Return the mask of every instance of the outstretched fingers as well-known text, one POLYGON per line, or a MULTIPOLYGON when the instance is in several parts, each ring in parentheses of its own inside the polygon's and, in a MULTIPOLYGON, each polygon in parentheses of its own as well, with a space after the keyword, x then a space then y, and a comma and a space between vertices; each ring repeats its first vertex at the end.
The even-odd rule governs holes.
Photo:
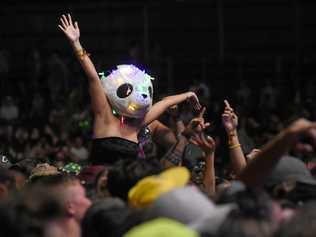
POLYGON ((60 17, 60 21, 63 28, 65 29, 67 26, 66 22, 64 21, 63 17, 60 17))
POLYGON ((67 14, 68 18, 69 25, 73 25, 72 18, 70 14, 67 14))
POLYGON ((66 31, 64 27, 60 25, 57 26, 60 28, 65 34, 66 32, 66 31))
POLYGON ((62 21, 66 28, 67 27, 69 26, 69 22, 66 16, 63 14, 61 18, 62 21))

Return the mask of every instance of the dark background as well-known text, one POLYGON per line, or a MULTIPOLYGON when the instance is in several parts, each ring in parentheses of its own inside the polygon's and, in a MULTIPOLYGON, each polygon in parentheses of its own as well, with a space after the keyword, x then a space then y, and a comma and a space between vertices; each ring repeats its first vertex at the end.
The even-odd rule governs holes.
POLYGON ((22 65, 27 51, 35 47, 41 50, 44 54, 55 51, 64 57, 72 57, 70 48, 63 35, 57 27, 59 15, 69 12, 79 21, 83 44, 96 60, 100 62, 102 68, 112 67, 121 62, 123 58, 127 57, 128 48, 132 45, 138 44, 143 52, 143 59, 146 65, 150 65, 156 52, 161 65, 158 71, 153 73, 159 74, 160 91, 182 89, 193 80, 203 80, 212 84, 225 86, 230 85, 228 89, 234 88, 238 80, 242 78, 248 80, 253 87, 267 78, 292 90, 302 86, 305 80, 314 78, 315 52, 315 27, 316 19, 315 15, 316 5, 315 1, 258 0, 244 1, 231 0, 213 1, 184 0, 180 1, 32 1, 13 1, 1 3, 1 17, 0 21, 1 35, 1 48, 10 51, 12 64, 9 77, 23 77, 22 65))

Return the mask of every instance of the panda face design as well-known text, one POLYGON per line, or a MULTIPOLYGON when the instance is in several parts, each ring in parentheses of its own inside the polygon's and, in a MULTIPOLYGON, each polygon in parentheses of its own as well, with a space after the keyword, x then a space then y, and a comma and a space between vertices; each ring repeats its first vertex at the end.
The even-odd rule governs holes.
POLYGON ((135 118, 142 118, 151 107, 152 106, 153 92, 153 87, 152 82, 153 78, 133 65, 119 65, 116 70, 112 71, 112 73, 106 77, 102 75, 101 79, 103 87, 113 109, 123 116, 135 118))

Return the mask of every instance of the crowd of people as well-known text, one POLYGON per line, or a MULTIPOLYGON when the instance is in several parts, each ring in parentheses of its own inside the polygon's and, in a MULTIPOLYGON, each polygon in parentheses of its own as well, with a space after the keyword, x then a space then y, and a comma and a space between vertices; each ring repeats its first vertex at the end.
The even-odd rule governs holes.
POLYGON ((283 91, 268 80, 259 88, 252 88, 243 79, 233 93, 219 98, 213 96, 214 88, 206 82, 195 82, 187 88, 187 92, 167 96, 153 95, 152 77, 132 64, 120 65, 111 72, 98 74, 88 52, 81 46, 79 25, 68 15, 61 15, 59 27, 68 40, 83 70, 71 59, 64 60, 56 51, 45 60, 38 50, 33 50, 26 56, 24 78, 10 81, 10 61, 6 50, 0 53, 0 74, 4 79, 1 84, 6 90, 0 105, 0 236, 90 236, 125 236, 129 237, 156 236, 227 236, 250 237, 314 236, 316 232, 316 159, 315 152, 316 138, 315 87, 311 80, 291 98, 283 97, 283 91))

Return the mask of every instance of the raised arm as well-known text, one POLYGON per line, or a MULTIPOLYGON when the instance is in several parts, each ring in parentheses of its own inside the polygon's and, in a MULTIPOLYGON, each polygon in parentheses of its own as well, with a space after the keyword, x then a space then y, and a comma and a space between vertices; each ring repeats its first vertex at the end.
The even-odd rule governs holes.
POLYGON ((158 118, 161 115, 170 107, 174 105, 178 104, 186 100, 188 100, 196 110, 200 110, 201 106, 197 97, 195 93, 193 92, 188 92, 180 94, 171 96, 169 96, 164 98, 160 101, 154 104, 152 108, 147 113, 144 119, 143 124, 143 125, 147 125, 158 118))
POLYGON ((191 142, 200 147, 204 152, 204 156, 205 164, 206 164, 203 178, 203 188, 205 192, 209 197, 213 197, 215 194, 215 169, 214 164, 215 146, 216 148, 215 142, 213 138, 204 134, 204 132, 199 132, 201 133, 197 134, 191 138, 191 142))
POLYGON ((246 160, 239 142, 238 133, 237 134, 238 119, 237 115, 234 112, 227 100, 224 100, 225 105, 225 109, 223 114, 222 115, 222 123, 225 129, 228 139, 229 152, 231 165, 234 172, 237 176, 246 166, 246 160))
POLYGON ((291 125, 282 131, 274 138, 264 146, 242 172, 239 176, 239 179, 244 182, 247 186, 256 187, 263 185, 264 182, 278 162, 293 146, 299 142, 299 136, 307 136, 311 137, 314 143, 313 145, 316 145, 316 122, 311 122, 305 119, 299 119, 291 124, 291 125))
POLYGON ((77 22, 73 22, 70 14, 66 15, 62 15, 60 18, 60 25, 57 26, 62 30, 69 41, 77 58, 86 74, 88 78, 89 86, 89 92, 91 99, 91 103, 92 109, 95 115, 96 123, 98 123, 98 121, 103 119, 108 120, 113 117, 111 109, 107 99, 97 72, 94 65, 90 59, 89 55, 81 45, 79 40, 80 36, 80 30, 77 22))
POLYGON ((202 132, 206 129, 211 125, 210 123, 205 121, 204 116, 206 109, 206 107, 203 107, 200 111, 198 115, 192 119, 191 120, 187 125, 182 132, 182 136, 183 135, 189 139, 190 139, 191 136, 198 134, 202 132))
POLYGON ((202 133, 206 128, 210 126, 210 123, 204 121, 204 114, 206 109, 204 106, 203 109, 199 112, 198 116, 192 119, 186 127, 184 125, 182 121, 176 123, 181 123, 177 130, 177 142, 173 150, 165 155, 162 160, 165 167, 165 168, 176 165, 181 165, 182 161, 183 152, 185 147, 188 143, 190 138, 194 136, 195 135, 202 133))

